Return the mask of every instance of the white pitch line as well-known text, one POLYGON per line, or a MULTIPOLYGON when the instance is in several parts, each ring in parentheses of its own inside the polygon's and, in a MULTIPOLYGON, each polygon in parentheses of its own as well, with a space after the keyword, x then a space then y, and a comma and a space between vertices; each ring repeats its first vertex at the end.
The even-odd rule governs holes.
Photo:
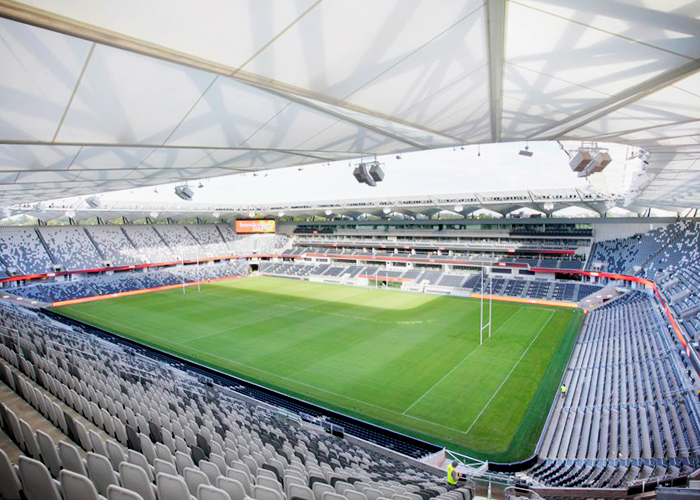
MULTIPOLYGON (((423 394, 406 409, 401 413, 404 415, 414 406, 420 401, 437 386, 442 382, 461 365, 468 358, 481 346, 476 346, 473 350, 468 353, 464 358, 437 382, 423 394)), ((524 308, 521 307, 518 311, 508 318, 496 331, 497 332, 504 326, 524 308)))
POLYGON ((555 311, 552 311, 549 317, 523 353, 505 378, 494 393, 481 410, 480 412, 472 423, 467 430, 462 433, 467 435, 473 427, 499 392, 524 357, 530 349, 531 347, 540 335, 553 316, 555 311))

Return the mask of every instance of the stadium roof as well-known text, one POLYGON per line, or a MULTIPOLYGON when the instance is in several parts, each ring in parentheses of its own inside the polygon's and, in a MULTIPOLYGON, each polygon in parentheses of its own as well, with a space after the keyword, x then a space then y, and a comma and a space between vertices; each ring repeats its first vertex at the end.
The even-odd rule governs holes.
POLYGON ((218 204, 190 202, 141 202, 105 201, 92 208, 83 199, 16 206, 16 213, 47 221, 64 219, 68 217, 76 221, 86 220, 97 217, 108 220, 124 217, 130 220, 150 218, 171 219, 175 221, 194 218, 231 220, 236 218, 265 217, 311 218, 317 216, 333 218, 341 217, 356 219, 369 215, 384 218, 406 217, 411 218, 429 218, 439 213, 449 212, 453 215, 466 217, 479 210, 486 209, 504 216, 519 209, 527 208, 549 215, 562 209, 576 207, 603 214, 621 202, 621 196, 601 193, 588 189, 539 189, 541 190, 446 194, 431 196, 409 196, 268 204, 218 204))
POLYGON ((205 3, 182 0, 65 1, 31 0, 24 2, 0 1, 0 206, 304 164, 473 143, 550 140, 606 141, 634 145, 651 153, 627 200, 635 205, 674 208, 700 206, 700 2, 673 0, 472 0, 440 2, 425 0, 209 0, 205 3))

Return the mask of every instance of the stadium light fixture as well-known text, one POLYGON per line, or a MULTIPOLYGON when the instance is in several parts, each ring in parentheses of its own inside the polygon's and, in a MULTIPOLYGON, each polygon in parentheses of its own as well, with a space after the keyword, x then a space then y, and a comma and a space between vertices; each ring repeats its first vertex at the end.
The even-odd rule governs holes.
POLYGON ((257 214, 253 211, 250 211, 249 214, 248 214, 250 218, 254 218, 256 215, 257 214))
POLYGON ((220 214, 217 212, 213 212, 212 215, 215 218, 219 218, 220 214))
POLYGON ((151 218, 155 218, 154 219, 158 217, 159 213, 154 211, 153 212, 149 212, 151 213, 149 214, 151 218))
POLYGON ((284 217, 285 213, 284 211, 280 211, 279 213, 278 211, 278 217, 284 217))

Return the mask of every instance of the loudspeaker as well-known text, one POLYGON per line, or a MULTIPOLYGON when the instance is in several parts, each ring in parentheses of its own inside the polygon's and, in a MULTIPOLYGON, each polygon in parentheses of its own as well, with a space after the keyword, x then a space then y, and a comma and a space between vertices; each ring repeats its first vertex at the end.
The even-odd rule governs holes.
POLYGON ((175 189, 175 194, 182 199, 188 201, 192 199, 194 194, 194 192, 187 186, 177 186, 175 189))
POLYGON ((581 172, 591 163, 592 159, 590 152, 583 150, 579 150, 576 155, 570 160, 569 164, 573 171, 577 172, 581 172))
POLYGON ((375 163, 376 164, 373 164, 369 172, 370 176, 374 181, 379 182, 383 180, 384 178, 384 173, 379 164, 375 163))

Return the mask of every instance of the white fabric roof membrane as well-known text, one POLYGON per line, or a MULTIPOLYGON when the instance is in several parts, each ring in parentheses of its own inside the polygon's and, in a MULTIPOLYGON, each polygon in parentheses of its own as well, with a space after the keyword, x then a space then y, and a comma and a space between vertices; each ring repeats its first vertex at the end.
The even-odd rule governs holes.
POLYGON ((628 200, 634 207, 685 208, 700 204, 700 1, 684 0, 471 0, 436 2, 423 0, 208 0, 205 4, 179 0, 130 0, 0 1, 0 205, 6 205, 303 164, 466 144, 508 141, 571 140, 615 142, 635 146, 652 153, 628 200))

